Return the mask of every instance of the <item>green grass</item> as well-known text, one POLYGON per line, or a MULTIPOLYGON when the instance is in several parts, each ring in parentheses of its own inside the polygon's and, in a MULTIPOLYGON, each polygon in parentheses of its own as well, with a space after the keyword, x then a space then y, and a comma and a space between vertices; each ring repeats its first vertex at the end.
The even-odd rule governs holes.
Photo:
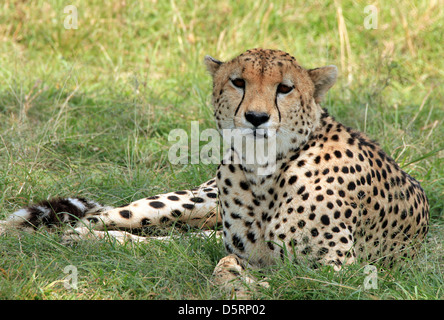
MULTIPOLYGON (((211 81, 202 64, 205 53, 221 59, 229 59, 249 48, 262 47, 281 49, 291 53, 307 68, 336 63, 341 74, 337 84, 332 88, 324 105, 340 121, 365 132, 374 139, 410 174, 420 181, 430 200, 432 221, 430 235, 419 257, 406 268, 379 272, 378 289, 363 290, 363 266, 354 266, 338 273, 284 265, 265 271, 273 288, 257 290, 254 297, 262 299, 443 299, 444 185, 444 89, 442 85, 444 70, 441 22, 444 18, 444 6, 427 2, 393 1, 378 2, 378 29, 364 29, 365 2, 323 1, 289 3, 285 1, 176 1, 72 1, 79 13, 78 30, 64 29, 64 0, 18 2, 5 0, 0 6, 0 218, 31 202, 49 197, 81 195, 115 207, 148 195, 195 186, 213 176, 216 167, 200 165, 173 166, 168 163, 168 132, 176 127, 190 131, 190 121, 199 120, 201 130, 214 126, 210 103, 211 81)), ((61 246, 59 234, 43 232, 35 235, 8 236, 0 238, 0 299, 209 299, 230 297, 211 285, 212 268, 225 253, 218 242, 184 238, 169 244, 154 242, 149 245, 124 246, 103 242, 61 246), (63 285, 66 265, 77 266, 79 275, 78 290, 67 290, 63 285)))

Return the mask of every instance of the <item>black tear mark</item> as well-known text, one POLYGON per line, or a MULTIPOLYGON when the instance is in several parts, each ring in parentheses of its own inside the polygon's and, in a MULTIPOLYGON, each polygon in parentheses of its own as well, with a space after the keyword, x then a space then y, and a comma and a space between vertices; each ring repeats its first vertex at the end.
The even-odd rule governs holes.
POLYGON ((237 108, 236 109, 235 113, 234 114, 235 117, 237 113, 238 112, 243 101, 245 96, 245 90, 244 88, 242 98, 237 108))
POLYGON ((281 121, 281 114, 280 110, 278 106, 277 100, 278 94, 276 90, 275 99, 275 106, 278 112, 279 120, 280 123, 281 121))

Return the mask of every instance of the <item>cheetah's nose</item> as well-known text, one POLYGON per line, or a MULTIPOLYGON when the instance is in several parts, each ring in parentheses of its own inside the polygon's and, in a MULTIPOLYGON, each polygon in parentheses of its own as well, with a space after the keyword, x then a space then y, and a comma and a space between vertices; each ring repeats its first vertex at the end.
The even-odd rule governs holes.
POLYGON ((270 117, 269 114, 268 114, 264 112, 257 112, 249 111, 245 113, 245 119, 256 127, 260 126, 262 124, 268 121, 270 117))

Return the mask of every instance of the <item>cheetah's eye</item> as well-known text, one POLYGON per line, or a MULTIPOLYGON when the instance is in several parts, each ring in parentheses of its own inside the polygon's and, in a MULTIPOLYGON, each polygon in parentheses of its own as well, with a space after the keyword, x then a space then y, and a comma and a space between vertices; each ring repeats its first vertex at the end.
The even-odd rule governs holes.
POLYGON ((244 89, 245 87, 245 80, 244 80, 240 78, 235 78, 237 79, 231 79, 232 84, 236 87, 239 88, 244 89))
POLYGON ((284 84, 282 84, 282 83, 278 85, 277 89, 277 93, 287 94, 288 93, 292 91, 294 87, 288 86, 284 84))

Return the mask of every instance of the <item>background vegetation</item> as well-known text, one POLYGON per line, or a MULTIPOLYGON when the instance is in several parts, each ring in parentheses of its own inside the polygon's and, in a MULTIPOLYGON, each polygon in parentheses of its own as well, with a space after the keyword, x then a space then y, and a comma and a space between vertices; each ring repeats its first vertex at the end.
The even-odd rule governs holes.
MULTIPOLYGON (((363 287, 364 274, 361 266, 354 266, 338 273, 284 265, 267 272, 273 288, 255 291, 255 297, 265 299, 443 299, 443 293, 444 129, 444 67, 442 39, 444 12, 444 1, 229 1, 147 1, 109 1, 5 0, 0 3, 0 219, 33 201, 51 197, 79 195, 116 206, 156 193, 196 186, 214 175, 215 166, 193 165, 173 166, 168 163, 168 133, 174 128, 190 129, 190 121, 199 120, 201 130, 214 126, 210 103, 211 81, 202 64, 205 53, 223 60, 255 47, 275 48, 289 52, 308 68, 336 63, 342 75, 324 105, 339 121, 363 131, 376 140, 405 170, 421 182, 430 200, 432 220, 430 235, 419 258, 406 268, 379 272, 378 289, 365 291, 363 287), (366 29, 364 8, 371 4, 378 8, 377 29, 366 29), (63 10, 68 3, 77 7, 78 29, 64 29, 68 14, 63 10)), ((43 232, 33 235, 0 237, 0 299, 210 299, 231 297, 211 285, 211 275, 214 265, 224 254, 222 246, 213 239, 206 241, 186 237, 168 244, 155 242, 142 246, 122 246, 107 242, 61 246, 59 234, 43 232), (79 273, 78 290, 67 290, 63 284, 67 264, 77 266, 79 273)))

